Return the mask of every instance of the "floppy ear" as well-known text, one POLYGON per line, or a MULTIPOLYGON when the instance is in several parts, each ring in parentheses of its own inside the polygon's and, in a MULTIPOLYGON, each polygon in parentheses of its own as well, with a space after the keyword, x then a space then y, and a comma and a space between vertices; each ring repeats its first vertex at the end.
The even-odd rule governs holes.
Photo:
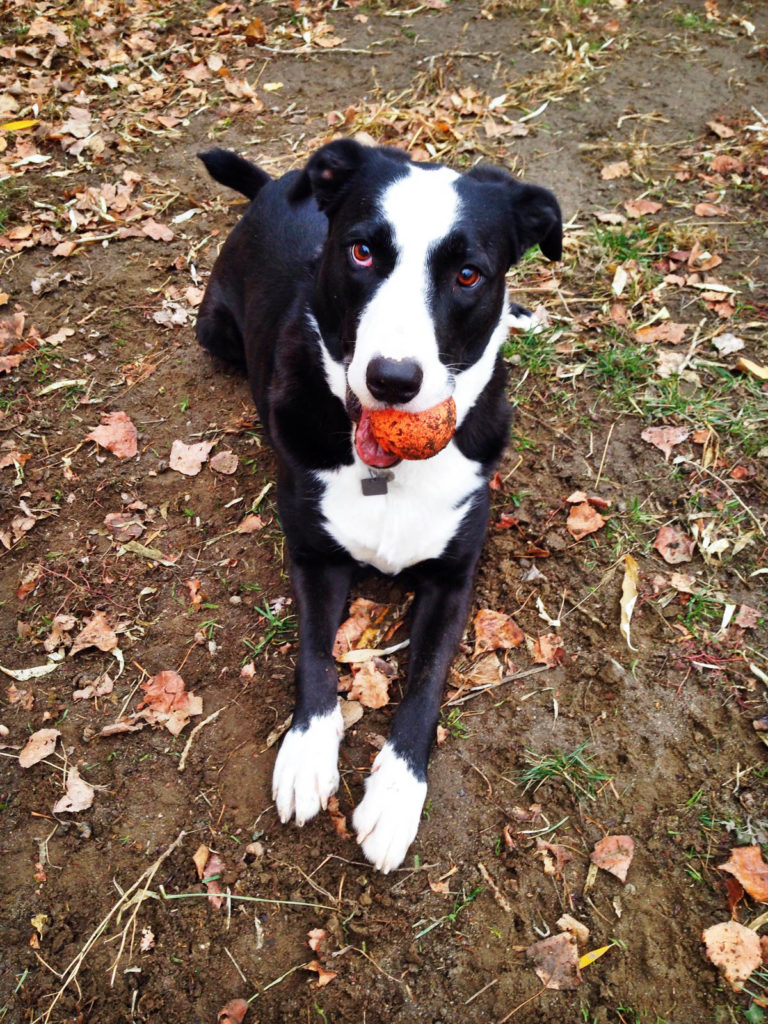
POLYGON ((342 199, 347 187, 365 159, 366 150, 361 144, 351 139, 341 139, 329 143, 322 147, 312 156, 290 192, 290 199, 295 202, 314 196, 320 210, 328 214, 332 213, 342 199))
POLYGON ((512 220, 520 249, 520 255, 535 245, 539 245, 543 254, 550 260, 560 260, 562 256, 562 218, 559 205, 554 195, 549 191, 539 186, 523 184, 516 182, 512 186, 511 207, 512 220))

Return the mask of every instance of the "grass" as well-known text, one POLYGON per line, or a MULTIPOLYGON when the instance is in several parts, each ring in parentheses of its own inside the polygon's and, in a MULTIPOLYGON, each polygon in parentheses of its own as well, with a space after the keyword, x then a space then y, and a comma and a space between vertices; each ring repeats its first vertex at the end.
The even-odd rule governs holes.
POLYGON ((245 637, 243 641, 249 652, 245 658, 258 656, 272 642, 279 644, 295 641, 297 630, 297 616, 291 613, 282 614, 273 610, 269 603, 265 600, 262 606, 256 606, 255 610, 266 625, 266 629, 257 641, 245 637))
POLYGON ((550 781, 561 781, 580 801, 586 799, 592 800, 596 799, 598 788, 611 779, 608 773, 593 764, 593 757, 585 752, 590 741, 586 741, 569 753, 559 751, 553 754, 539 754, 526 748, 526 761, 529 767, 519 774, 519 782, 523 784, 525 793, 532 788, 534 792, 544 783, 550 781))

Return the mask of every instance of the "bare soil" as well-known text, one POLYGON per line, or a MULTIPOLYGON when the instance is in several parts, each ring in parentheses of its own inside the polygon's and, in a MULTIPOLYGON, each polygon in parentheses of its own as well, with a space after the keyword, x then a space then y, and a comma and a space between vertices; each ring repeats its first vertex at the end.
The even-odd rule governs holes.
MULTIPOLYGON (((298 8, 273 4, 167 7, 162 27, 150 3, 100 16, 84 3, 78 53, 50 44, 59 92, 44 105, 35 145, 48 162, 14 167, 6 233, 51 209, 64 238, 67 203, 84 187, 140 175, 143 201, 174 238, 110 237, 56 257, 45 243, 6 248, 0 288, 44 339, 65 326, 74 332, 58 345, 43 345, 1 379, 0 452, 21 451, 29 460, 0 468, 1 528, 28 511, 35 524, 0 551, 0 665, 15 670, 47 663, 44 641, 57 614, 76 616, 75 634, 97 609, 117 628, 123 662, 94 648, 64 658, 50 675, 0 688, 0 819, 0 1019, 8 1021, 207 1022, 234 996, 252 1000, 247 1020, 267 1022, 666 1022, 697 1024, 743 1020, 751 998, 731 990, 703 955, 701 930, 732 915, 721 865, 734 845, 768 844, 766 749, 752 723, 766 716, 766 471, 758 443, 701 468, 702 446, 687 440, 669 461, 639 436, 652 419, 640 415, 644 383, 621 405, 609 380, 580 370, 575 351, 599 350, 607 331, 614 268, 581 243, 598 213, 648 193, 666 204, 655 216, 724 255, 717 278, 740 293, 738 310, 723 320, 694 293, 671 290, 663 297, 672 319, 743 335, 751 360, 768 364, 768 206, 759 174, 727 189, 728 217, 704 224, 691 207, 722 185, 698 177, 719 140, 707 122, 728 126, 764 167, 766 135, 747 131, 767 110, 768 13, 762 4, 721 0, 711 21, 704 3, 638 2, 519 4, 459 2, 438 9, 383 5, 298 8), (511 281, 516 301, 546 306, 565 343, 545 367, 510 359, 510 400, 519 407, 477 583, 476 606, 511 613, 529 638, 558 633, 565 657, 539 674, 526 645, 499 654, 511 681, 456 704, 476 680, 472 629, 451 678, 444 719, 449 734, 432 757, 428 805, 406 867, 388 877, 374 872, 325 814, 301 829, 280 824, 269 796, 275 734, 291 711, 295 628, 272 484, 274 469, 243 380, 197 349, 186 288, 201 285, 241 207, 207 179, 194 154, 214 144, 235 147, 276 173, 297 165, 333 131, 360 130, 465 167, 480 157, 503 162, 558 194, 572 235, 556 289, 547 291, 544 263, 528 263, 511 281), (178 761, 197 718, 177 738, 160 728, 100 738, 100 729, 137 705, 141 680, 172 668, 218 717, 195 734, 183 772, 178 761), (552 931, 565 911, 589 926, 588 950, 611 945, 572 991, 544 991, 524 950, 552 931), (454 133, 393 115, 461 91, 517 98, 502 108, 510 122, 549 105, 527 121, 528 135, 489 135, 483 118, 445 113, 454 133), (688 564, 670 567, 651 546, 660 525, 690 526, 695 507, 731 541, 721 556, 697 548, 688 564), (583 745, 603 777, 587 795, 557 777, 525 792, 519 777, 534 756, 572 751, 583 745), (64 121, 68 91, 85 86, 106 150, 73 155, 44 126, 64 121), (239 456, 236 474, 186 477, 168 468, 175 439, 212 441, 239 456), (119 897, 185 832, 154 876, 121 951, 133 906, 112 918, 64 992, 60 978, 119 897), (84 439, 104 411, 125 410, 139 430, 139 454, 124 461, 84 439), (590 851, 605 834, 631 834, 636 850, 625 884, 603 871, 586 891, 590 851), (115 35, 88 36, 109 23, 156 40, 98 73, 134 80, 105 87, 92 64, 115 35), (605 499, 606 528, 577 542, 566 529, 567 497, 578 489, 605 499), (191 857, 201 843, 221 854, 229 902, 217 910, 206 899, 191 857), (89 811, 53 815, 66 766, 76 765, 97 791, 89 811), (220 52, 233 77, 253 81, 262 107, 227 91, 216 66, 201 84, 178 75, 220 52), (640 563, 640 591, 628 646, 618 626, 625 553, 640 563), (124 549, 103 520, 140 501, 141 543, 163 557, 124 549), (30 733, 50 725, 62 732, 56 755, 21 769, 16 754, 30 733), (308 34, 329 23, 342 42, 326 47, 275 32, 307 15, 308 34), (85 701, 72 695, 106 670, 116 681, 112 695, 85 701), (553 874, 535 839, 538 831, 572 858, 553 874), (756 626, 721 625, 729 604, 758 609, 756 626), (250 536, 233 532, 258 497, 263 527, 250 536), (629 158, 634 175, 603 181, 602 166, 629 158), (242 27, 263 18, 267 40, 248 47, 242 27), (675 569, 693 577, 692 594, 669 587, 675 569), (170 301, 182 308, 181 324, 155 321, 170 301), (318 954, 306 942, 316 927, 328 933, 318 954), (311 960, 337 974, 321 988, 311 960), (152 949, 138 951, 145 927, 155 936, 152 949), (504 910, 480 864, 512 907, 504 910), (201 601, 193 603, 188 580, 199 580, 201 601), (151 119, 178 112, 173 128, 151 119), (279 627, 263 615, 277 601, 279 627)), ((387 707, 366 711, 343 741, 340 808, 348 820, 398 699, 398 682, 387 707)), ((7 73, 29 83, 19 24, 42 15, 74 33, 69 13, 28 3, 2 15, 6 42, 20 46, 7 73)), ((362 577, 354 593, 397 605, 407 598, 407 582, 362 577)), ((766 908, 744 896, 732 913, 747 924, 766 908)), ((692 427, 707 428, 691 383, 692 427)), ((629 311, 632 323, 650 309, 641 297, 629 311)), ((120 218, 86 230, 107 236, 120 218)))

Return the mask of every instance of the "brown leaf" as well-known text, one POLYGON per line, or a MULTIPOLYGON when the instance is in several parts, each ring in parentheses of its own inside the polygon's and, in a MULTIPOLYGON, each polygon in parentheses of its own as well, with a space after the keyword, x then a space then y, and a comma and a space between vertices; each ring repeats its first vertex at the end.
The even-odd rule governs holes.
POLYGON ((160 224, 152 218, 148 218, 142 223, 141 228, 143 234, 155 241, 171 242, 175 236, 173 232, 167 225, 160 224))
POLYGON ((628 835, 609 835, 596 843, 590 858, 593 863, 617 877, 621 881, 625 883, 628 869, 634 856, 634 840, 628 835))
POLYGON ((566 654, 561 636, 554 634, 547 634, 539 637, 534 642, 532 646, 531 653, 533 662, 537 664, 543 664, 553 668, 564 660, 566 654))
POLYGON ((591 504, 586 502, 572 506, 566 525, 568 531, 574 539, 579 540, 586 536, 599 530, 605 525, 606 518, 596 511, 591 504))
POLYGON ((248 1001, 238 998, 229 1001, 219 1012, 217 1018, 217 1024, 242 1024, 249 1007, 248 1001))
POLYGON ((579 958, 575 937, 568 931, 530 945, 526 952, 533 961, 536 973, 547 989, 556 990, 567 990, 575 988, 582 982, 578 966, 579 958))
POLYGON ((695 546, 694 539, 676 527, 665 527, 660 528, 653 544, 654 548, 668 564, 677 564, 691 560, 695 546))
POLYGON ((108 695, 114 690, 114 683, 108 673, 104 672, 98 676, 94 682, 89 684, 83 688, 73 691, 72 696, 74 700, 81 700, 108 695))
POLYGON ((672 452, 672 448, 686 440, 689 436, 689 430, 684 427, 663 426, 659 427, 647 427, 641 434, 642 439, 656 447, 664 453, 666 459, 668 460, 672 452))
POLYGON ((751 360, 745 357, 739 357, 736 363, 735 368, 751 375, 762 381, 768 381, 768 367, 758 364, 751 360))
POLYGON ((320 952, 323 943, 327 937, 327 933, 326 929, 316 928, 308 931, 308 946, 315 952, 320 952))
POLYGON ((96 611, 80 632, 75 638, 69 653, 71 657, 83 649, 94 646, 105 653, 114 650, 118 644, 118 639, 116 634, 109 625, 104 612, 96 611))
POLYGON ((191 692, 187 692, 183 678, 172 670, 165 670, 158 673, 149 680, 140 685, 146 696, 138 706, 148 710, 139 714, 152 724, 162 724, 174 735, 178 735, 189 722, 189 717, 202 714, 202 700, 191 692))
POLYGON ((480 609, 474 619, 475 644, 472 657, 477 658, 480 654, 501 649, 511 649, 520 645, 524 639, 524 633, 511 617, 505 613, 488 609, 480 609))
POLYGON ((728 207, 721 205, 705 202, 697 204, 694 208, 695 215, 702 218, 710 217, 723 216, 728 213, 728 207))
POLYGON ((602 180, 613 180, 631 175, 631 167, 627 161, 619 161, 603 166, 600 173, 602 180))
POLYGON ((197 849, 193 855, 192 858, 196 868, 198 879, 203 880, 205 869, 210 854, 210 850, 205 844, 201 844, 197 849))
POLYGON ((573 859, 573 855, 563 845, 549 843, 538 836, 536 840, 537 851, 537 855, 541 855, 543 860, 545 873, 552 874, 557 878, 561 878, 564 866, 573 859), (547 855, 553 855, 554 860, 547 855))
POLYGON ((237 455, 228 449, 217 453, 211 457, 209 464, 211 469, 220 474, 227 475, 233 475, 237 470, 239 462, 237 455))
POLYGON ((67 774, 65 789, 65 795, 60 798, 52 809, 52 814, 73 813, 88 809, 92 805, 95 793, 93 787, 80 777, 78 767, 72 767, 67 774))
POLYGON ((679 344, 684 340, 684 336, 690 325, 668 321, 639 328, 635 333, 636 339, 644 343, 664 342, 671 344, 679 344))
POLYGON ((731 852, 729 859, 725 864, 718 865, 719 870, 726 871, 735 876, 750 896, 759 902, 768 903, 768 866, 763 859, 761 849, 758 845, 733 848, 731 852))
POLYGON ((173 441, 169 459, 170 468, 184 475, 191 476, 198 475, 207 459, 209 454, 215 443, 214 441, 205 441, 189 445, 177 439, 173 441))
POLYGON ((735 622, 738 627, 744 629, 755 628, 759 625, 760 614, 759 610, 743 603, 739 609, 735 622))
POLYGON ((342 839, 354 839, 347 826, 346 817, 340 809, 337 797, 334 795, 328 798, 327 810, 335 830, 342 839))
POLYGON ((332 980, 338 976, 338 972, 325 970, 317 959, 305 965, 305 969, 316 972, 318 976, 317 987, 320 988, 329 984, 332 980))
POLYGON ((350 615, 338 628, 332 652, 335 659, 339 658, 344 654, 359 647, 365 634, 381 621, 390 606, 381 604, 362 598, 357 598, 350 606, 350 615))
POLYGON ((248 513, 238 525, 235 530, 236 533, 247 535, 254 533, 262 529, 264 525, 262 518, 258 515, 253 513, 248 513))
POLYGON ((20 602, 27 596, 35 590, 44 576, 44 566, 37 564, 30 567, 21 580, 16 592, 16 597, 20 602))
POLYGON ((95 428, 86 436, 86 440, 91 440, 110 451, 119 458, 124 459, 134 457, 137 453, 138 449, 137 445, 138 435, 136 428, 126 413, 122 411, 101 414, 101 424, 95 428))
POLYGON ((624 202, 624 206, 630 219, 637 219, 649 214, 657 213, 662 208, 663 204, 656 201, 645 199, 638 199, 624 202))
POLYGON ((253 45, 262 44, 266 41, 267 33, 266 27, 264 22, 260 17, 256 17, 247 25, 244 32, 247 45, 253 45))
POLYGON ((354 675, 348 696, 349 699, 359 701, 363 706, 371 708, 380 708, 389 703, 389 697, 388 688, 396 673, 395 669, 380 657, 373 657, 363 663, 354 675))
POLYGON ((30 767, 42 760, 53 752, 58 738, 61 734, 59 730, 51 728, 44 728, 32 734, 19 755, 19 763, 22 768, 30 767))
POLYGON ((741 991, 745 983, 755 969, 762 964, 762 956, 760 939, 756 932, 734 921, 713 925, 702 932, 702 939, 706 946, 706 955, 711 962, 722 970, 727 981, 735 991, 741 991))
POLYGON ((138 538, 143 533, 145 528, 138 513, 115 512, 106 514, 104 524, 117 540, 121 542, 138 538))
POLYGON ((735 134, 734 130, 727 126, 715 120, 707 122, 707 127, 717 136, 722 139, 730 138, 734 136, 735 134))
POLYGON ((218 910, 223 904, 223 889, 218 877, 212 876, 219 876, 225 871, 225 865, 223 860, 218 853, 210 853, 205 866, 202 880, 208 892, 208 901, 218 910))

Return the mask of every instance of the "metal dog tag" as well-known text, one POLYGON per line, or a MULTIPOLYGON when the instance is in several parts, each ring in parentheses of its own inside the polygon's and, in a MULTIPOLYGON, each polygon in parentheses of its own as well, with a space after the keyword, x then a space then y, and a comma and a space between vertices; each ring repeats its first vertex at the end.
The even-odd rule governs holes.
POLYGON ((372 474, 368 477, 361 480, 362 495, 366 496, 371 496, 384 495, 388 493, 388 481, 394 479, 394 474, 390 472, 386 472, 379 474, 372 474))

